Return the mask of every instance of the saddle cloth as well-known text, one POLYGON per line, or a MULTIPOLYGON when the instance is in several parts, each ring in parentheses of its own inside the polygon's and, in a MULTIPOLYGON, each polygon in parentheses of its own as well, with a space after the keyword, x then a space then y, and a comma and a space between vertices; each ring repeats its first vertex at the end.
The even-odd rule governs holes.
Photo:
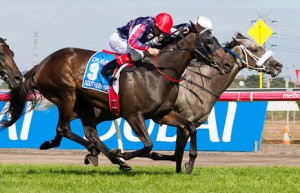
POLYGON ((117 68, 114 72, 114 76, 118 79, 111 82, 110 81, 108 77, 105 77, 100 73, 103 67, 109 62, 115 59, 118 54, 109 51, 103 50, 105 51, 95 53, 89 60, 86 67, 85 73, 83 77, 83 81, 82 86, 83 88, 96 90, 101 92, 108 93, 110 110, 112 114, 119 117, 120 116, 119 97, 118 99, 119 87, 119 79, 120 73, 124 68, 128 66, 132 66, 133 64, 128 63, 123 65, 118 69, 117 68))

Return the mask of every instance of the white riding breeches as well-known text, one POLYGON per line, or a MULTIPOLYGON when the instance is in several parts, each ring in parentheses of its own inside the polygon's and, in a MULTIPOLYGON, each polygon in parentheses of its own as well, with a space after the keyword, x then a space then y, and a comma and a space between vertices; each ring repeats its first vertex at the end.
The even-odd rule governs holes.
POLYGON ((109 43, 110 46, 113 51, 118 53, 121 54, 130 53, 132 61, 138 61, 144 58, 144 52, 140 50, 132 49, 129 45, 127 40, 122 38, 119 34, 120 33, 116 32, 112 34, 110 38, 109 43))

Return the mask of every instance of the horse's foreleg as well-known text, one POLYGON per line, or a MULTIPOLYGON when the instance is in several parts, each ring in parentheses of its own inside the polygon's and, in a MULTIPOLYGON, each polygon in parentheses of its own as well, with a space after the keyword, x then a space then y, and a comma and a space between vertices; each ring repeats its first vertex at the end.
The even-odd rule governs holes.
POLYGON ((164 124, 175 126, 176 126, 178 130, 177 133, 178 134, 176 142, 176 150, 174 156, 175 161, 176 159, 176 172, 181 172, 181 165, 183 157, 184 151, 188 138, 188 133, 190 133, 191 137, 191 145, 189 155, 189 163, 185 164, 186 172, 190 175, 193 169, 195 160, 197 156, 196 135, 196 129, 192 124, 191 122, 183 118, 177 113, 175 111, 171 111, 170 113, 159 119, 159 123, 164 124), (178 131, 181 130, 183 131, 178 131))
POLYGON ((112 152, 116 154, 116 156, 124 158, 126 160, 133 159, 131 158, 138 157, 142 157, 145 155, 150 153, 152 149, 153 145, 147 130, 146 127, 144 118, 142 114, 139 114, 135 116, 130 116, 127 118, 124 119, 129 123, 129 124, 134 132, 144 145, 144 148, 141 149, 136 151, 130 152, 126 152, 122 153, 118 151, 117 151, 112 152))
POLYGON ((185 164, 185 169, 187 173, 187 174, 191 174, 194 166, 195 160, 197 156, 197 142, 196 137, 197 131, 195 126, 191 124, 189 124, 187 129, 189 130, 190 136, 190 145, 189 158, 189 162, 185 164))
POLYGON ((177 172, 180 172, 181 170, 181 166, 184 154, 184 150, 186 146, 189 136, 188 130, 177 127, 177 131, 176 146, 174 155, 176 158, 176 164, 177 172))
POLYGON ((154 160, 163 160, 172 161, 176 161, 176 171, 177 173, 181 172, 181 166, 184 154, 184 150, 189 137, 189 135, 186 129, 178 128, 177 129, 176 147, 175 152, 173 155, 167 155, 161 154, 157 152, 151 152, 150 154, 143 156, 154 160))
MULTIPOLYGON (((121 167, 118 168, 122 171, 128 171, 132 169, 131 167, 119 158, 111 154, 109 149, 107 147, 100 139, 97 131, 94 127, 86 125, 85 124, 83 119, 84 128, 84 132, 86 137, 89 141, 93 141, 96 145, 97 148, 110 160, 113 164, 117 164, 121 167)), ((87 156, 89 156, 88 154, 87 156)))
POLYGON ((179 173, 181 172, 181 166, 184 154, 184 150, 189 137, 187 130, 180 128, 178 128, 177 131, 176 146, 175 153, 172 155, 167 155, 156 152, 152 152, 146 155, 144 155, 141 157, 149 158, 156 161, 157 160, 163 160, 172 161, 176 161, 176 172, 179 173))

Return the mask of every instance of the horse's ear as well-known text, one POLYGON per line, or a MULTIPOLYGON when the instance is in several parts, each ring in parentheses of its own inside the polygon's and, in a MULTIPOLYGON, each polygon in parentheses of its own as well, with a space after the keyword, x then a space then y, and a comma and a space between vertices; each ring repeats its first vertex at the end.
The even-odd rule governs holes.
POLYGON ((194 28, 195 28, 196 23, 195 25, 190 19, 190 23, 193 29, 194 28))
POLYGON ((236 42, 238 42, 239 38, 240 40, 240 35, 239 37, 240 33, 236 33, 233 38, 232 36, 232 39, 236 42))
POLYGON ((193 23, 190 19, 190 22, 191 26, 190 31, 192 31, 196 32, 197 30, 197 24, 193 23))

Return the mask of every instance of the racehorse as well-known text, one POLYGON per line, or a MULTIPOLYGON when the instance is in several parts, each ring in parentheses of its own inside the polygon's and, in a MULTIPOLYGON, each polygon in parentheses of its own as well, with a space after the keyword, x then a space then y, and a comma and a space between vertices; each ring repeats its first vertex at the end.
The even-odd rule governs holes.
MULTIPOLYGON (((238 72, 246 68, 266 73, 274 77, 281 73, 282 65, 269 54, 270 53, 255 43, 243 36, 243 35, 239 33, 234 36, 232 41, 228 43, 225 47, 228 53, 233 69, 225 75, 220 75, 218 70, 207 65, 204 65, 199 62, 191 61, 187 69, 179 86, 179 93, 174 108, 180 115, 191 122, 196 127, 198 127, 207 120, 210 112, 220 95, 227 89, 234 79, 238 72)), ((181 172, 181 165, 185 147, 189 136, 189 131, 178 128, 177 132, 176 149, 174 155, 163 155, 156 152, 152 152, 145 156, 154 160, 165 160, 176 161, 176 172, 181 172)), ((88 127, 84 127, 85 133, 87 134, 95 130, 88 127)), ((79 117, 78 118, 85 122, 87 117, 79 117)), ((57 147, 60 143, 60 140, 54 140, 57 147)), ((95 109, 96 114, 99 110, 95 109)), ((109 159, 113 159, 110 156, 109 159)))
MULTIPOLYGON (((193 61, 191 63, 188 67, 183 79, 180 83, 179 93, 173 109, 183 117, 193 123, 196 128, 207 121, 210 112, 219 97, 230 85, 239 71, 245 68, 250 70, 254 70, 268 74, 273 77, 278 76, 282 69, 282 64, 275 60, 270 53, 260 46, 239 33, 234 36, 232 41, 226 44, 224 49, 231 55, 233 67, 231 71, 224 75, 219 75, 219 72, 215 69, 201 63, 193 61)), ((178 173, 181 169, 181 165, 185 147, 189 136, 189 131, 180 129, 178 127, 177 132, 176 146, 174 155, 163 155, 156 152, 151 152, 150 158, 156 160, 169 160, 176 161, 176 169, 178 173)))
POLYGON ((10 89, 19 87, 23 79, 23 77, 13 58, 14 58, 14 52, 10 49, 8 44, 5 41, 7 40, 0 37, 0 79, 4 80, 8 85, 8 86, 10 89))
MULTIPOLYGON (((118 153, 118 157, 122 157, 126 160, 136 157, 149 154, 153 146, 145 125, 145 120, 150 118, 161 124, 165 124, 187 129, 189 130, 191 138, 190 159, 186 165, 187 173, 191 174, 197 154, 196 141, 196 129, 190 122, 184 119, 171 109, 176 100, 178 92, 178 82, 187 66, 193 58, 197 58, 208 63, 219 63, 227 73, 230 69, 230 65, 225 65, 226 56, 224 60, 225 53, 220 44, 210 31, 197 24, 191 23, 191 28, 189 33, 176 40, 165 47, 161 50, 161 54, 157 57, 147 56, 143 62, 137 62, 135 71, 128 73, 121 73, 119 96, 120 101, 121 115, 129 124, 135 133, 144 144, 144 148, 132 152, 118 153)), ((57 51, 48 56, 38 65, 34 67, 24 75, 26 81, 21 84, 19 88, 12 89, 10 93, 12 97, 7 112, 11 115, 9 120, 3 121, 1 127, 8 127, 14 123, 19 119, 23 112, 27 95, 37 90, 47 99, 53 103, 58 107, 59 117, 58 124, 56 130, 58 134, 57 138, 65 137, 82 145, 90 151, 89 160, 95 165, 99 164, 97 155, 102 151, 108 157, 108 152, 104 150, 104 145, 95 134, 86 135, 87 140, 77 135, 71 131, 70 124, 74 111, 81 117, 86 118, 82 125, 93 127, 96 125, 96 120, 87 119, 90 117, 95 117, 94 110, 94 106, 100 110, 97 121, 101 122, 118 118, 110 112, 108 102, 108 94, 82 88, 82 80, 86 65, 89 59, 96 52, 92 51, 74 48, 66 48, 57 51)), ((34 97, 30 97, 33 108, 40 100, 40 98, 34 97)), ((123 164, 121 160, 116 158, 110 161, 114 163, 123 164)))

